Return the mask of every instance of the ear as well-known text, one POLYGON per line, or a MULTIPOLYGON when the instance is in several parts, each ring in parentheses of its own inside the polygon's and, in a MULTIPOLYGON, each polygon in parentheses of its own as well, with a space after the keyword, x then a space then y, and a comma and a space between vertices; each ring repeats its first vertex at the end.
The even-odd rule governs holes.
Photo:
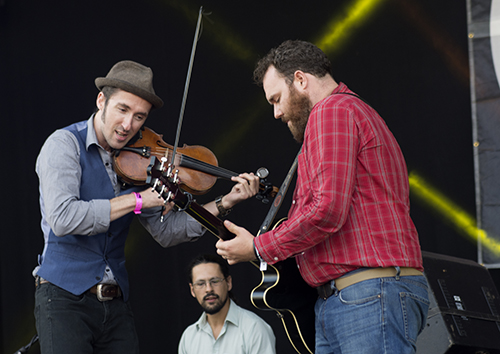
POLYGON ((294 79, 293 83, 298 91, 303 90, 307 89, 308 79, 306 75, 303 71, 299 70, 296 70, 294 74, 294 79))
POLYGON ((226 279, 226 281, 228 285, 228 291, 231 291, 232 289, 232 277, 230 276, 229 275, 226 279))
POLYGON ((105 101, 106 99, 103 93, 101 92, 99 92, 99 93, 96 100, 96 104, 97 108, 101 111, 104 109, 105 101))
POLYGON ((196 298, 196 296, 194 292, 194 289, 192 283, 189 283, 191 295, 195 298, 196 298))

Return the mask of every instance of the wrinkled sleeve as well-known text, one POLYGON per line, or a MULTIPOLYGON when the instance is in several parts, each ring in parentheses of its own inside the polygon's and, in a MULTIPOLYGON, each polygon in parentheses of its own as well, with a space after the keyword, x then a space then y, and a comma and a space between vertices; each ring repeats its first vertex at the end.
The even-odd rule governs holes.
POLYGON ((39 178, 41 205, 44 220, 57 236, 63 236, 68 234, 93 235, 104 232, 110 227, 110 203, 108 199, 85 201, 80 200, 80 184, 82 173, 80 163, 80 149, 77 141, 73 134, 65 130, 58 130, 47 139, 42 148, 36 162, 36 172, 39 178))
POLYGON ((162 223, 161 218, 161 208, 152 208, 141 213, 139 220, 144 227, 162 247, 170 247, 185 242, 192 242, 197 240, 205 233, 206 229, 199 223, 190 216, 184 212, 172 211, 165 215, 162 223))

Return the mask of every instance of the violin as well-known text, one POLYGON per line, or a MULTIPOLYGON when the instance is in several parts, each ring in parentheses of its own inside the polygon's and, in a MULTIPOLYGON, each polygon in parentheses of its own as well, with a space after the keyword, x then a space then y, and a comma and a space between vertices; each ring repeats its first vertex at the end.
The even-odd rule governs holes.
MULTIPOLYGON (((198 19, 189 66, 176 136, 175 147, 164 142, 161 135, 144 126, 130 143, 115 154, 113 161, 115 171, 123 182, 134 185, 143 185, 147 183, 148 173, 148 168, 155 158, 160 158, 165 164, 174 167, 179 180, 178 185, 188 193, 198 195, 204 194, 212 188, 218 178, 232 179, 240 174, 218 167, 217 157, 208 149, 202 146, 184 146, 178 149, 178 144, 186 101, 196 45, 199 37, 203 12, 203 7, 200 7, 198 19)), ((269 203, 268 195, 274 199, 279 189, 271 185, 265 179, 269 173, 266 168, 261 168, 256 173, 260 180, 259 192, 256 197, 264 203, 269 203)))
MULTIPOLYGON (((173 146, 166 143, 163 139, 163 135, 158 134, 148 127, 143 127, 127 146, 116 152, 113 159, 114 170, 123 182, 134 185, 146 185, 147 171, 152 157, 166 158, 168 163, 172 163, 173 146)), ((180 187, 187 192, 196 195, 206 194, 213 186, 218 178, 230 179, 240 174, 219 167, 217 159, 213 152, 205 147, 197 145, 189 146, 185 144, 177 150, 173 164, 178 171, 180 187)), ((257 198, 265 203, 269 201, 267 197, 275 198, 279 188, 273 186, 265 180, 268 174, 266 168, 261 168, 257 173, 261 180, 257 198)))

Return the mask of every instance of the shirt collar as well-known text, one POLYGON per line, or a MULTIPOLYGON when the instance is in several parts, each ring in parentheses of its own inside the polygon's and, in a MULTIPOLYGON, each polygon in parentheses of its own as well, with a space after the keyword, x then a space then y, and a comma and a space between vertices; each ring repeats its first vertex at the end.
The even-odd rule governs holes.
POLYGON ((238 326, 239 321, 238 320, 238 311, 239 313, 237 306, 233 301, 234 300, 230 299, 230 305, 228 313, 226 317, 226 322, 230 322, 236 326, 238 326))
MULTIPOLYGON (((227 314, 226 317, 225 322, 229 322, 236 326, 238 326, 239 321, 238 320, 238 310, 237 306, 233 301, 232 299, 229 299, 230 303, 229 309, 227 314)), ((198 329, 202 329, 207 326, 209 326, 207 319, 207 315, 204 311, 203 313, 199 319, 196 323, 198 329)))
POLYGON ((347 91, 347 87, 343 82, 339 82, 338 86, 333 90, 332 94, 339 93, 339 92, 343 92, 347 91))
POLYGON ((94 123, 95 113, 90 116, 87 122, 87 129, 86 146, 87 152, 89 148, 89 147, 94 144, 101 148, 102 149, 104 149, 99 143, 97 139, 94 123))
POLYGON ((94 121, 95 113, 90 116, 90 117, 87 121, 87 141, 85 142, 85 146, 88 150, 90 145, 95 144, 99 147, 99 143, 97 140, 97 136, 95 132, 94 123, 94 121))

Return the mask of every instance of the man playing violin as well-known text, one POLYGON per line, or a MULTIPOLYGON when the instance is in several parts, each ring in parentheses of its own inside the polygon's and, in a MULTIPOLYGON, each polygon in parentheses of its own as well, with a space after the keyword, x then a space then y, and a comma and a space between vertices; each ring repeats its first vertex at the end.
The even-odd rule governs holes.
MULTIPOLYGON (((125 263, 124 248, 130 224, 135 215, 158 243, 165 247, 196 240, 205 233, 200 224, 185 213, 171 211, 172 205, 165 205, 157 192, 137 186, 123 190, 112 167, 112 159, 114 152, 124 147, 143 126, 152 108, 160 108, 164 103, 155 93, 153 87, 153 74, 151 69, 133 61, 121 61, 114 65, 106 76, 94 80, 99 91, 96 102, 98 110, 89 119, 56 131, 46 140, 37 159, 36 168, 40 184, 40 202, 44 240, 44 251, 39 257, 39 264, 33 272, 36 280, 35 301, 35 319, 42 353, 138 353, 139 347, 132 314, 128 303, 129 286, 125 263), (164 222, 159 218, 163 212, 164 222)), ((215 215, 256 194, 259 188, 259 177, 246 173, 232 178, 235 183, 229 194, 203 206, 215 215)))
POLYGON ((398 143, 378 113, 344 84, 335 82, 331 73, 331 64, 325 54, 313 44, 302 41, 287 41, 272 50, 258 63, 254 73, 255 82, 263 86, 267 100, 274 108, 274 117, 286 123, 296 140, 303 145, 298 159, 297 180, 288 219, 273 230, 256 237, 243 228, 226 221, 225 226, 237 237, 228 241, 217 241, 218 253, 231 264, 260 258, 261 262, 273 264, 294 256, 302 276, 307 283, 318 290, 319 297, 315 304, 316 326, 316 354, 335 353, 377 354, 382 353, 402 354, 415 352, 417 335, 425 325, 429 302, 427 281, 423 275, 423 264, 417 231, 410 217, 408 176, 405 162, 398 143))

